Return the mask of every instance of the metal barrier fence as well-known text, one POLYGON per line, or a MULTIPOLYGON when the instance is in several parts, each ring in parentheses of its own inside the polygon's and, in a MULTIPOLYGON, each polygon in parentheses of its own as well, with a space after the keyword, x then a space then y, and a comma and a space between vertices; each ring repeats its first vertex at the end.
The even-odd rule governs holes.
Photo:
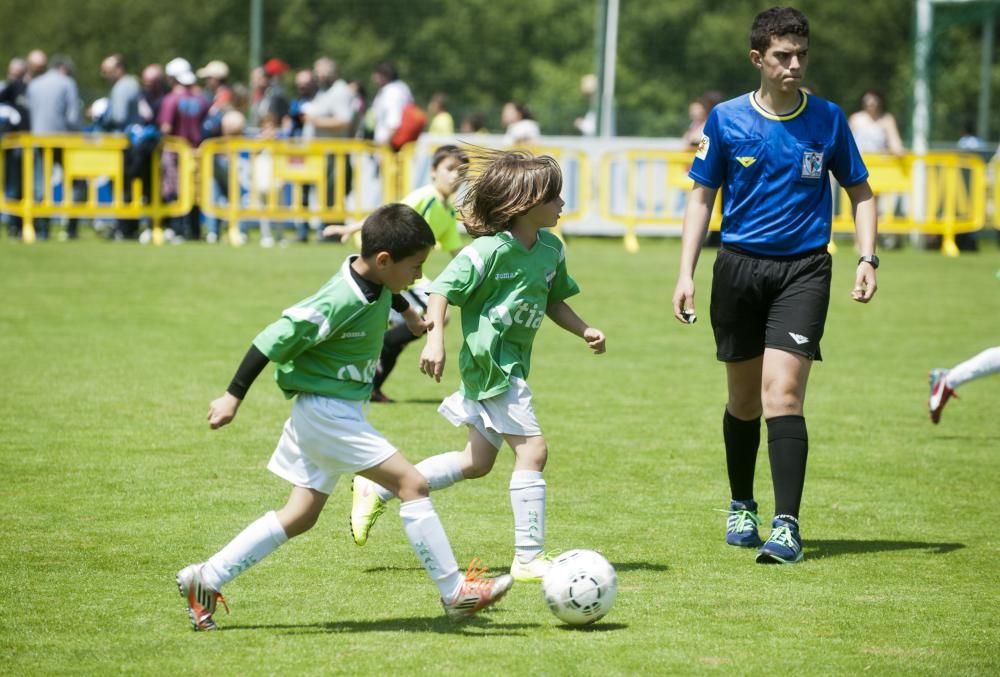
POLYGON ((297 140, 257 140, 238 138, 213 138, 205 141, 198 149, 200 160, 199 202, 203 215, 227 221, 230 244, 241 244, 238 225, 242 221, 255 221, 262 224, 273 221, 326 223, 359 220, 380 204, 400 199, 399 171, 403 163, 389 150, 364 141, 348 139, 303 141, 297 140))
MULTIPOLYGON (((23 239, 34 241, 34 219, 52 217, 150 219, 155 244, 163 241, 162 220, 187 215, 196 204, 206 217, 227 222, 230 244, 240 244, 239 223, 322 223, 358 221, 380 204, 401 199, 406 193, 429 182, 430 158, 436 145, 456 139, 426 138, 397 154, 369 142, 351 139, 299 140, 224 138, 207 140, 195 151, 180 138, 166 137, 153 154, 150 183, 144 197, 137 180, 127 185, 124 160, 127 141, 123 135, 79 135, 37 136, 10 133, 0 140, 5 162, 0 162, 0 184, 7 185, 5 169, 10 154, 20 155, 20 197, 0 196, 0 211, 23 218, 23 239), (163 195, 161 167, 176 161, 178 182, 175 195, 163 195)), ((529 150, 554 156, 564 171, 562 231, 621 235, 628 250, 637 251, 641 234, 679 234, 686 198, 692 183, 687 176, 693 153, 659 146, 655 140, 616 139, 613 145, 551 136, 529 150)), ((974 232, 985 226, 991 192, 994 222, 1000 189, 1000 163, 994 163, 992 181, 988 181, 986 164, 977 154, 934 152, 922 156, 865 155, 880 214, 880 233, 941 235, 944 254, 956 255, 955 234, 974 232)), ((835 191, 833 231, 854 232, 846 192, 835 191)), ((721 200, 717 200, 710 227, 719 229, 721 200)), ((477 145, 498 145, 499 137, 474 138, 477 145)))
POLYGON ((151 219, 155 241, 162 242, 162 219, 189 214, 194 203, 192 150, 183 138, 165 137, 152 154, 148 202, 143 199, 143 189, 138 178, 127 185, 125 166, 125 153, 129 143, 124 135, 86 135, 74 134, 35 136, 12 132, 0 140, 4 161, 0 163, 0 185, 7 187, 8 152, 20 160, 20 188, 18 197, 8 197, 6 189, 0 197, 0 211, 22 218, 22 240, 30 243, 36 240, 35 219, 56 217, 87 218, 151 219), (160 170, 165 160, 177 168, 178 185, 175 196, 163 196, 160 170))

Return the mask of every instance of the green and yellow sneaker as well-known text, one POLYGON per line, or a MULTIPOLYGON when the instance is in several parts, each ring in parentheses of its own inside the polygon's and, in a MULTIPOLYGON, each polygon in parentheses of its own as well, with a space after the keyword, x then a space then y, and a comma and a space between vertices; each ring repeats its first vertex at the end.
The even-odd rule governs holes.
POLYGON ((559 554, 559 551, 552 551, 548 552, 543 552, 527 563, 523 563, 515 556, 510 568, 510 572, 515 582, 540 582, 547 571, 551 568, 554 557, 559 554))
POLYGON ((378 518, 386 509, 386 502, 380 498, 375 490, 376 483, 358 475, 353 478, 352 490, 353 495, 351 516, 350 520, 352 536, 357 545, 362 546, 366 544, 371 529, 378 518))

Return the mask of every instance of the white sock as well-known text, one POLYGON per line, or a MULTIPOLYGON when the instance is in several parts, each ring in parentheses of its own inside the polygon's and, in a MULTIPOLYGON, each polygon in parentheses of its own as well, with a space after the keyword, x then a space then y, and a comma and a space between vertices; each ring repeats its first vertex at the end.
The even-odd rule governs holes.
POLYGON ((544 545, 544 523, 546 492, 546 483, 540 471, 515 470, 512 474, 509 488, 515 526, 515 554, 520 563, 527 563, 542 553, 544 545))
POLYGON ((274 511, 270 511, 247 527, 219 552, 211 557, 202 569, 202 575, 207 585, 217 591, 225 584, 263 559, 289 540, 274 511))
POLYGON ((399 512, 405 532, 415 553, 427 572, 439 589, 442 599, 449 601, 453 600, 460 590, 463 580, 448 539, 429 497, 401 503, 399 512))
POLYGON ((1000 371, 1000 346, 987 349, 949 370, 945 378, 946 385, 953 389, 957 389, 961 385, 972 380, 1000 371))
MULTIPOLYGON (((416 469, 425 477, 432 491, 443 489, 451 486, 455 483, 464 479, 461 464, 461 452, 451 451, 430 457, 416 464, 416 469)), ((384 501, 388 501, 394 498, 394 494, 380 485, 376 484, 374 489, 377 495, 384 501)))

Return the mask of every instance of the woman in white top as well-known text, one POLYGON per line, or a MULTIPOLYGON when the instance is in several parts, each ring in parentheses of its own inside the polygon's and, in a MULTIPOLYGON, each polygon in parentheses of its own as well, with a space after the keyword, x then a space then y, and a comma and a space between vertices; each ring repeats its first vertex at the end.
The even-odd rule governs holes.
POLYGON ((517 102, 512 101, 505 104, 501 113, 501 122, 506 127, 505 140, 508 144, 521 144, 530 143, 538 140, 541 134, 539 125, 532 117, 526 106, 517 102))
POLYGON ((850 116, 848 122, 858 147, 862 153, 890 153, 899 157, 905 152, 894 116, 885 110, 884 97, 879 90, 869 89, 861 97, 861 109, 850 116))

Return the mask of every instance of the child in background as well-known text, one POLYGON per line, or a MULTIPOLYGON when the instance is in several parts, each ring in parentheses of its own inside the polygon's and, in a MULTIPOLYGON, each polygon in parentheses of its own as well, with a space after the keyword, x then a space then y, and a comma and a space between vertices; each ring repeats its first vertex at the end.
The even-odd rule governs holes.
POLYGON ((470 615, 500 599, 513 584, 510 575, 484 579, 475 559, 464 578, 460 573, 450 545, 428 495, 428 483, 390 443, 365 420, 364 409, 391 304, 402 313, 414 333, 420 333, 428 327, 397 293, 418 278, 435 239, 423 219, 407 205, 391 204, 374 211, 364 223, 361 255, 348 257, 339 270, 317 293, 283 311, 281 318, 263 330, 253 342, 226 393, 211 403, 207 419, 214 430, 232 421, 249 387, 270 360, 276 362, 276 381, 288 398, 296 397, 293 409, 267 468, 293 485, 287 505, 258 519, 207 561, 185 567, 175 577, 195 630, 215 630, 213 617, 222 586, 315 524, 340 475, 359 473, 390 489, 402 499, 400 514, 407 537, 427 572, 438 586, 446 613, 454 617, 470 615))
MULTIPOLYGON (((474 238, 431 285, 427 319, 434 322, 420 360, 421 371, 439 382, 445 365, 443 322, 448 304, 460 306, 464 342, 459 359, 461 382, 459 391, 446 398, 438 409, 451 423, 468 427, 468 441, 463 451, 448 452, 423 460, 416 466, 433 490, 440 490, 466 478, 479 478, 489 473, 505 440, 516 456, 509 488, 515 523, 515 554, 510 573, 519 581, 539 581, 551 564, 543 553, 546 486, 542 473, 549 452, 533 409, 532 392, 527 383, 533 339, 546 315, 562 328, 584 339, 594 353, 605 353, 605 334, 583 321, 565 301, 580 290, 567 271, 563 243, 547 230, 556 225, 563 205, 561 169, 553 158, 520 151, 484 151, 479 172, 472 178, 462 211, 468 231, 474 238)), ((371 478, 355 477, 351 520, 353 537, 360 546, 366 542, 371 527, 393 494, 392 488, 372 483, 371 478)))
MULTIPOLYGON (((432 157, 430 174, 431 183, 410 193, 401 201, 416 210, 429 223, 438 245, 454 258, 462 248, 462 241, 458 231, 458 221, 453 198, 461 183, 461 174, 468 163, 468 153, 453 145, 445 145, 436 149, 432 157)), ((406 345, 417 339, 398 315, 393 315, 391 328, 386 332, 382 352, 373 382, 372 402, 390 403, 394 401, 382 392, 382 386, 394 368, 399 356, 406 345)), ((422 278, 402 295, 422 313, 426 310, 430 280, 422 278)), ((332 225, 324 229, 324 236, 339 236, 345 241, 359 229, 359 225, 342 226, 332 225)))

